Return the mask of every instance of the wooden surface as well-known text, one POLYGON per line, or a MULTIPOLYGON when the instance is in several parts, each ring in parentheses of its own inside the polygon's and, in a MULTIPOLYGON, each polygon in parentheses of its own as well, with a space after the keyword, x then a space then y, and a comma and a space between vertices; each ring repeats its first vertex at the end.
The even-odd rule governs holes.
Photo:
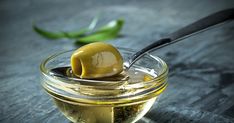
MULTIPOLYGON (((203 1, 187 0, 170 1, 168 0, 154 0, 138 1, 130 0, 126 2, 125 0, 113 1, 106 0, 96 1, 86 0, 82 1, 70 0, 56 0, 52 1, 44 0, 23 0, 19 1, 7 0, 2 0, 0 3, 0 99, 0 123, 66 123, 70 122, 63 117, 53 104, 49 96, 45 93, 40 84, 39 63, 50 54, 62 50, 68 50, 77 47, 69 40, 64 40, 52 41, 42 38, 32 31, 32 21, 36 21, 37 24, 49 30, 72 30, 87 26, 95 15, 101 14, 99 26, 113 19, 124 18, 126 22, 122 32, 123 36, 118 39, 107 42, 114 45, 138 50, 157 39, 211 13, 227 8, 234 7, 234 0, 201 0, 203 1)), ((169 86, 158 102, 152 109, 139 123, 188 123, 192 122, 207 123, 234 123, 234 22, 225 25, 190 38, 178 43, 156 51, 152 54, 159 56, 167 62, 170 68, 169 86)))

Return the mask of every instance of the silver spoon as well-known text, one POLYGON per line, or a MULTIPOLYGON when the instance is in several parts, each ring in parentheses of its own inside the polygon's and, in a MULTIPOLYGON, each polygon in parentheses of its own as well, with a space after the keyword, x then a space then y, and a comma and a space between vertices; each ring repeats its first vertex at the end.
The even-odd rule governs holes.
MULTIPOLYGON (((219 25, 223 23, 234 19, 234 8, 230 8, 232 9, 228 9, 217 12, 201 19, 178 30, 162 38, 147 46, 141 50, 132 55, 132 56, 129 61, 125 62, 124 65, 125 70, 127 70, 139 59, 146 53, 166 46, 182 40, 191 36, 202 32, 207 30, 216 25, 219 25)), ((70 67, 62 67, 58 68, 55 68, 50 71, 50 74, 56 76, 63 77, 67 76, 66 72, 67 73, 70 67)))
POLYGON ((178 30, 160 39, 149 45, 132 55, 132 56, 129 61, 124 63, 125 69, 127 69, 127 70, 139 59, 143 56, 144 56, 144 54, 153 50, 159 49, 166 46, 177 42, 189 37, 207 30, 216 25, 219 25, 223 23, 234 19, 234 8, 230 8, 232 9, 228 9, 217 12, 201 19, 178 30))

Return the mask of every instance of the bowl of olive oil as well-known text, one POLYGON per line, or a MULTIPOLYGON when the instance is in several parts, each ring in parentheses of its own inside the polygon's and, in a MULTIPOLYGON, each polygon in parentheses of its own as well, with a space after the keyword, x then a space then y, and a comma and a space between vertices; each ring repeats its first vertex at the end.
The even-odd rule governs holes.
MULTIPOLYGON (((128 70, 116 76, 109 77, 100 79, 84 79, 78 78, 73 76, 70 65, 70 57, 74 50, 57 53, 49 57, 42 62, 40 67, 41 73, 41 81, 42 85, 45 90, 53 99, 54 103, 66 118, 75 123, 133 123, 139 120, 146 114, 159 98, 158 98, 167 87, 168 67, 164 61, 158 57, 150 54, 147 54, 140 59, 128 70), (49 73, 55 68, 64 68, 60 70, 66 75, 64 76, 55 76, 49 73)), ((118 48, 125 62, 135 51, 123 48, 118 48)))

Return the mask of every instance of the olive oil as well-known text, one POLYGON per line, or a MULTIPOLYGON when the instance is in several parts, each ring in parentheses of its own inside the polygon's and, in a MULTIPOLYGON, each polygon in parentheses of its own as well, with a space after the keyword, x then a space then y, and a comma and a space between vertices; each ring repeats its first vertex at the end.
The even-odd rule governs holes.
POLYGON ((64 115, 70 120, 75 123, 129 123, 134 122, 140 119, 150 108, 153 104, 155 100, 155 98, 148 100, 144 102, 128 105, 105 106, 85 105, 87 106, 81 105, 77 105, 71 104, 61 101, 57 99, 54 99, 55 103, 64 115))
MULTIPOLYGON (((51 90, 46 88, 47 91, 50 95, 54 97, 54 101, 57 106, 62 113, 70 120, 75 123, 131 123, 135 122, 141 118, 147 113, 154 103, 157 97, 157 96, 153 95, 152 97, 149 93, 149 95, 145 95, 145 97, 140 97, 139 101, 136 101, 130 98, 125 98, 125 100, 123 104, 122 99, 117 99, 111 103, 112 102, 106 102, 105 100, 92 103, 68 98, 70 97, 63 97, 63 95, 59 95, 51 90)), ((129 93, 133 93, 139 90, 135 89, 127 91, 114 91, 116 90, 111 91, 103 92, 97 89, 91 88, 82 88, 75 90, 76 91, 74 92, 80 95, 95 96, 108 96, 117 97, 124 94, 129 93)), ((155 77, 156 73, 154 76, 144 72, 143 73, 140 69, 139 71, 129 70, 127 74, 123 74, 129 77, 123 77, 123 75, 120 76, 122 77, 115 77, 114 79, 118 80, 124 78, 128 78, 127 83, 132 83, 142 81, 142 82, 151 80, 155 77)), ((158 92, 163 90, 166 88, 161 88, 163 89, 156 91, 158 92)), ((70 74, 72 73, 66 72, 70 74)), ((72 75, 67 75, 70 76, 72 75)))

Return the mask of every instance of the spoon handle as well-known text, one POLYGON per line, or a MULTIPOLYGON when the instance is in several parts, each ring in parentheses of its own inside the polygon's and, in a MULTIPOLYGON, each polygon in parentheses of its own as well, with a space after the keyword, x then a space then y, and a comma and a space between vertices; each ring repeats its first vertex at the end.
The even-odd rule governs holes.
POLYGON ((146 53, 149 52, 154 49, 158 49, 168 45, 182 40, 186 38, 204 31, 209 29, 214 26, 222 23, 229 20, 233 20, 234 18, 234 8, 230 8, 232 9, 228 9, 217 12, 201 19, 180 29, 174 32, 159 40, 158 40, 139 51, 134 54, 133 55, 128 62, 129 63, 125 63, 125 68, 127 69, 140 58, 146 53))

